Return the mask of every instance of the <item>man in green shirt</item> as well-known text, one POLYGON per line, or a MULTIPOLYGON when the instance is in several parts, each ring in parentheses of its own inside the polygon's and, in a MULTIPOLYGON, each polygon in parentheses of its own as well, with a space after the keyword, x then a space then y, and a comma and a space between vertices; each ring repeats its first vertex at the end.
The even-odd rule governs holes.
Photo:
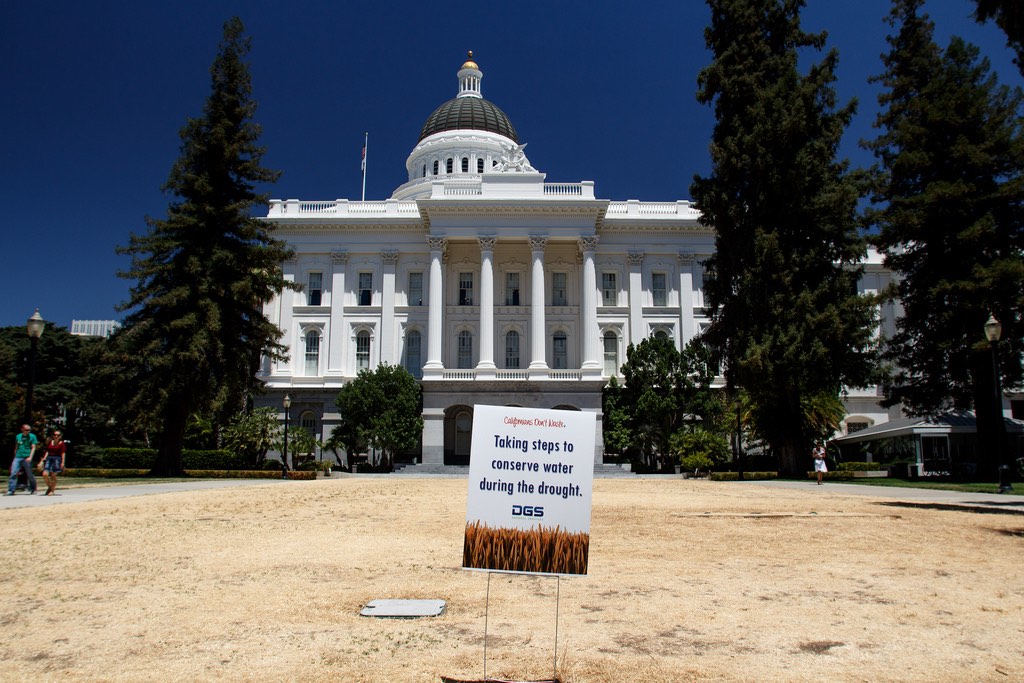
POLYGON ((14 495, 16 490, 18 475, 21 470, 25 471, 30 495, 36 493, 36 481, 32 471, 32 459, 38 443, 36 436, 32 433, 30 425, 24 424, 21 429, 21 433, 16 438, 14 456, 11 466, 7 495, 14 495))

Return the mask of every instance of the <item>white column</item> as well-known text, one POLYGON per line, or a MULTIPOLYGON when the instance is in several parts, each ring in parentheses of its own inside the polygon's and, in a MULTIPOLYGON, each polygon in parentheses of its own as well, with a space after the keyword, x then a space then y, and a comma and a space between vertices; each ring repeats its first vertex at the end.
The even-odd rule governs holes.
POLYGON ((581 368, 586 376, 593 376, 600 377, 602 369, 601 357, 598 346, 597 289, 596 270, 594 257, 598 240, 598 236, 584 236, 579 239, 579 245, 583 258, 583 271, 581 287, 582 296, 580 321, 581 329, 581 356, 583 360, 581 368))
POLYGON ((330 300, 331 305, 329 335, 324 341, 326 345, 328 361, 326 374, 336 376, 343 375, 346 344, 346 336, 344 328, 344 317, 346 273, 348 254, 344 251, 331 253, 332 265, 330 300))
POLYGON ((443 255, 447 242, 444 236, 428 235, 427 240, 430 247, 430 263, 428 304, 429 308, 427 351, 427 361, 424 367, 424 378, 433 377, 441 377, 444 369, 442 361, 442 326, 444 302, 443 292, 442 261, 443 255))
POLYGON ((629 338, 631 344, 638 345, 646 336, 643 326, 643 299, 642 270, 643 252, 631 251, 627 255, 627 261, 629 270, 628 277, 629 327, 630 325, 629 338))
MULTIPOLYGON (((279 361, 277 369, 275 374, 290 376, 294 374, 292 369, 296 356, 295 350, 296 332, 294 325, 293 309, 295 300, 295 293, 292 289, 284 288, 281 293, 281 305, 280 328, 283 333, 282 340, 287 348, 286 352, 290 359, 286 361, 279 361)), ((297 265, 297 259, 293 258, 283 262, 283 279, 290 282, 294 282, 297 265)))
POLYGON ((694 314, 693 273, 694 253, 680 252, 678 256, 678 262, 680 266, 679 291, 681 321, 680 338, 677 342, 678 349, 682 350, 691 339, 696 336, 697 332, 694 314))
POLYGON ((538 374, 545 374, 548 368, 545 358, 545 289, 544 266, 544 248, 548 238, 544 236, 537 236, 531 235, 529 239, 532 253, 531 264, 531 361, 529 367, 532 375, 536 370, 538 374))
MULTIPOLYGON (((482 236, 478 238, 481 250, 480 314, 480 343, 479 358, 477 369, 485 371, 485 375, 492 375, 496 367, 494 361, 494 291, 493 250, 498 238, 491 236, 482 236)), ((478 372, 477 378, 485 376, 478 372)))
POLYGON ((399 253, 395 250, 383 250, 381 254, 383 265, 381 318, 378 355, 379 363, 385 362, 391 365, 396 365, 395 357, 397 345, 395 337, 395 272, 399 253))

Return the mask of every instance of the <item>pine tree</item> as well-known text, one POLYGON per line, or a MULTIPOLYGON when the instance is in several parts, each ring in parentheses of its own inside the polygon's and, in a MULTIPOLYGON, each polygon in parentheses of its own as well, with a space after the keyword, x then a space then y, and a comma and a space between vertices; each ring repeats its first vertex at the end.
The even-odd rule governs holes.
POLYGON ((1015 62, 1024 76, 1024 4, 1019 0, 975 0, 977 6, 976 19, 982 23, 989 20, 993 20, 1007 36, 1007 45, 1016 52, 1015 62))
POLYGON ((181 474, 181 447, 187 420, 192 413, 212 414, 220 420, 236 412, 259 386, 254 372, 261 354, 280 359, 284 353, 279 329, 263 315, 262 305, 289 285, 281 274, 280 263, 291 255, 283 243, 272 237, 272 226, 250 216, 251 209, 265 204, 268 196, 257 192, 257 186, 275 181, 280 173, 260 166, 264 149, 257 144, 261 129, 252 119, 257 105, 251 98, 251 79, 245 58, 251 46, 241 21, 235 17, 224 24, 223 37, 211 69, 211 91, 200 118, 189 119, 181 131, 181 155, 174 164, 164 189, 175 196, 164 219, 147 219, 148 233, 130 236, 129 245, 118 250, 133 257, 130 269, 120 275, 136 281, 122 310, 130 311, 123 329, 113 338, 112 353, 122 367, 120 385, 129 388, 127 401, 134 414, 158 414, 162 433, 154 475, 181 474))
POLYGON ((708 0, 713 18, 704 35, 714 61, 699 74, 698 100, 713 107, 717 118, 711 146, 712 174, 695 178, 691 191, 702 216, 702 223, 716 230, 716 254, 707 262, 706 295, 713 314, 708 340, 722 349, 728 386, 745 388, 753 402, 753 425, 779 459, 781 473, 794 476, 807 470, 810 446, 803 402, 807 397, 839 393, 842 387, 868 384, 875 356, 871 337, 875 301, 855 294, 865 243, 858 229, 857 202, 864 191, 845 161, 837 161, 837 148, 856 106, 853 102, 837 108, 834 85, 838 54, 833 50, 801 75, 797 56, 824 48, 826 36, 804 33, 799 26, 803 0, 708 0))
POLYGON ((934 24, 920 9, 924 0, 896 0, 888 21, 897 31, 887 39, 892 49, 884 58, 885 71, 878 79, 886 88, 878 98, 883 108, 876 122, 880 137, 866 144, 879 160, 873 170, 875 211, 871 215, 879 230, 876 241, 889 267, 902 276, 896 294, 904 309, 886 354, 898 368, 887 398, 914 415, 935 414, 951 408, 978 408, 979 430, 984 434, 983 423, 996 419, 990 350, 983 334, 983 324, 992 313, 1004 324, 1001 363, 1005 383, 1014 384, 1021 380, 1024 250, 1024 143, 1021 136, 1021 91, 998 86, 986 60, 979 60, 978 50, 955 36, 944 52, 933 41, 934 24))

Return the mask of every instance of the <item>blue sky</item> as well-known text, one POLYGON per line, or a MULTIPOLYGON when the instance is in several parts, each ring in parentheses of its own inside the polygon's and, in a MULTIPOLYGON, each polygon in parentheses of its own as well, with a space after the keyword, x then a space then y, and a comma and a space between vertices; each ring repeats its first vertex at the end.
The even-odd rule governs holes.
MULTIPOLYGON (((178 132, 188 116, 198 116, 209 90, 208 73, 226 18, 240 15, 253 42, 250 61, 267 166, 284 172, 270 196, 308 200, 359 199, 361 187, 360 158, 364 130, 369 132, 367 199, 383 199, 407 179, 404 164, 429 113, 457 92, 456 72, 471 48, 484 74, 482 93, 510 116, 533 164, 553 182, 595 181, 601 199, 665 201, 688 198, 693 174, 709 172, 707 147, 713 124, 711 110, 695 102, 697 73, 709 62, 702 35, 710 12, 701 0, 659 0, 648 2, 521 0, 514 2, 229 2, 220 0, 165 2, 12 0, 0 6, 0 81, 4 95, 0 113, 0 224, 7 263, 0 276, 0 325, 22 325, 37 306, 45 319, 67 327, 73 319, 120 319, 114 307, 126 298, 130 283, 115 276, 128 262, 113 252, 133 232, 146 231, 145 216, 163 217, 170 199, 160 190, 179 151, 178 132)), ((803 18, 804 29, 829 31, 829 45, 840 49, 839 90, 843 98, 857 97, 861 104, 842 151, 858 166, 872 162, 856 141, 873 135, 877 88, 866 80, 882 69, 888 0, 809 0, 803 18)), ((936 22, 940 45, 955 33, 980 46, 1003 82, 1019 86, 1021 79, 998 28, 974 24, 972 0, 929 0, 925 8, 936 22)))

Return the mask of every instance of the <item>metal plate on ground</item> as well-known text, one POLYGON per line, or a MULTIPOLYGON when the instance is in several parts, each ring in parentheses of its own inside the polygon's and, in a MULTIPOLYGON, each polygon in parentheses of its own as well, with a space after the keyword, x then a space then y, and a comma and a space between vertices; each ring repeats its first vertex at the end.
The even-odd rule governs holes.
POLYGON ((445 612, 446 604, 444 600, 428 599, 379 599, 370 601, 360 612, 361 616, 384 618, 413 618, 433 616, 440 616, 445 612))

